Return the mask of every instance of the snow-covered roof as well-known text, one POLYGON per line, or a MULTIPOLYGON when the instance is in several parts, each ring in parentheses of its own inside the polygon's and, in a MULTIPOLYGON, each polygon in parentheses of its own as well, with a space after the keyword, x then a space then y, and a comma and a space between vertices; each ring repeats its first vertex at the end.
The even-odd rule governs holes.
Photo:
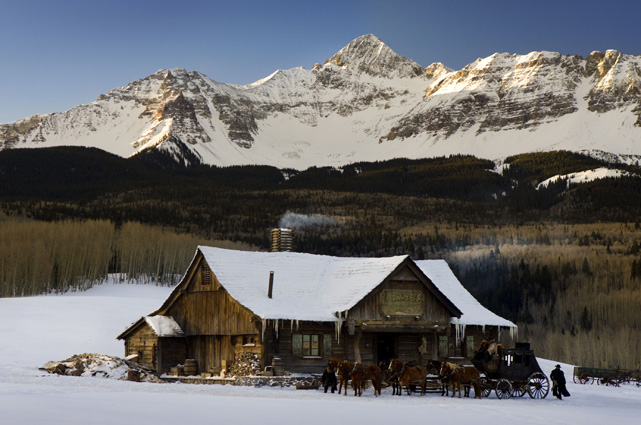
POLYGON ((181 337, 185 335, 182 330, 175 320, 170 316, 163 316, 159 315, 157 316, 147 316, 144 318, 146 322, 158 337, 181 337))
POLYGON ((490 325, 514 328, 518 327, 513 323, 497 315, 481 305, 463 286, 453 273, 446 261, 442 260, 420 260, 414 262, 443 294, 455 304, 463 313, 460 318, 451 318, 452 323, 459 325, 477 325, 481 326, 490 325))
POLYGON ((199 250, 219 281, 233 298, 260 317, 269 320, 286 319, 316 321, 338 321, 337 313, 349 310, 380 284, 399 266, 409 257, 399 256, 380 258, 348 258, 288 252, 261 252, 229 250, 211 247, 199 246, 199 250), (272 270, 274 274, 272 298, 267 297, 270 274, 272 270))

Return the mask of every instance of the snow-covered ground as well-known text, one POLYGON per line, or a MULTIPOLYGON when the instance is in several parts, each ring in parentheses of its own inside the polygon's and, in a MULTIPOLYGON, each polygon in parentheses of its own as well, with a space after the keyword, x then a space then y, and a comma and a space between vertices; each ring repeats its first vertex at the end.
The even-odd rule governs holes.
MULTIPOLYGON (((576 385, 571 383, 572 367, 563 365, 572 396, 560 401, 550 395, 541 401, 525 398, 500 400, 493 396, 481 400, 450 398, 432 394, 424 396, 392 396, 389 390, 376 399, 370 389, 360 398, 327 394, 315 390, 298 391, 292 388, 261 388, 206 385, 138 383, 110 379, 51 375, 37 369, 50 360, 63 360, 74 354, 89 352, 120 356, 124 353, 123 343, 114 338, 130 324, 159 307, 171 289, 146 285, 106 284, 81 293, 0 300, 0 425, 139 424, 229 423, 240 424, 320 424, 337 423, 362 424, 418 423, 463 424, 638 424, 641 419, 641 389, 633 385, 617 388, 594 385, 576 385)), ((556 362, 539 359, 543 370, 549 374, 556 362)))

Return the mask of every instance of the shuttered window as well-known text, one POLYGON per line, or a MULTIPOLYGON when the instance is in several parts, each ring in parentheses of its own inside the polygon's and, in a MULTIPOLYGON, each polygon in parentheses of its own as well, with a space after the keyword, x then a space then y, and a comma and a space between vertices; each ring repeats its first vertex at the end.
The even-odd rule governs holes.
POLYGON ((466 336, 465 344, 466 356, 467 358, 471 359, 474 355, 474 337, 472 336, 466 336))
POLYGON ((298 357, 302 357, 302 334, 293 334, 292 337, 292 352, 293 356, 298 357))
POLYGON ((323 356, 326 358, 332 357, 331 352, 331 338, 332 338, 331 334, 324 334, 323 337, 323 347, 322 345, 323 351, 323 356))
POLYGON ((443 335, 439 336, 439 341, 438 352, 439 358, 445 358, 449 357, 449 340, 448 336, 444 336, 443 335))

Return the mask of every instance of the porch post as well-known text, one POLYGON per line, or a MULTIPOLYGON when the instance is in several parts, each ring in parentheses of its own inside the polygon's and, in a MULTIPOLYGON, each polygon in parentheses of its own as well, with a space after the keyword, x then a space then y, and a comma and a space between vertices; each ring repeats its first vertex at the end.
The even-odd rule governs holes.
POLYGON ((355 332, 354 341, 354 350, 355 362, 357 363, 361 363, 360 342, 362 336, 362 332, 359 330, 355 332))

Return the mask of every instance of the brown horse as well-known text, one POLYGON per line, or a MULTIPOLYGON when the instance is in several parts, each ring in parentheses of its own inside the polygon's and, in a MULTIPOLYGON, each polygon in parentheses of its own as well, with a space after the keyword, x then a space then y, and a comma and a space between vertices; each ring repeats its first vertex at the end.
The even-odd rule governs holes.
POLYGON ((340 394, 343 387, 344 389, 344 395, 347 395, 347 385, 350 378, 350 373, 354 367, 354 363, 343 360, 345 361, 338 362, 336 366, 337 373, 339 380, 339 389, 338 394, 340 394))
POLYGON ((398 395, 400 396, 402 385, 404 385, 409 396, 411 394, 410 384, 421 385, 421 395, 425 395, 426 383, 426 378, 428 373, 426 368, 422 366, 410 366, 405 362, 404 362, 399 359, 391 359, 389 369, 398 379, 399 387, 398 395))
POLYGON ((365 381, 370 380, 374 388, 374 395, 377 396, 381 394, 382 374, 380 367, 373 365, 364 366, 359 363, 355 363, 353 369, 350 373, 350 375, 355 392, 355 394, 361 397, 365 381))
POLYGON ((450 382, 452 386, 452 397, 454 397, 458 389, 459 397, 461 399, 461 387, 464 385, 472 385, 475 392, 475 398, 481 398, 480 372, 474 367, 467 367, 448 362, 442 362, 441 369, 439 374, 443 382, 450 382))

